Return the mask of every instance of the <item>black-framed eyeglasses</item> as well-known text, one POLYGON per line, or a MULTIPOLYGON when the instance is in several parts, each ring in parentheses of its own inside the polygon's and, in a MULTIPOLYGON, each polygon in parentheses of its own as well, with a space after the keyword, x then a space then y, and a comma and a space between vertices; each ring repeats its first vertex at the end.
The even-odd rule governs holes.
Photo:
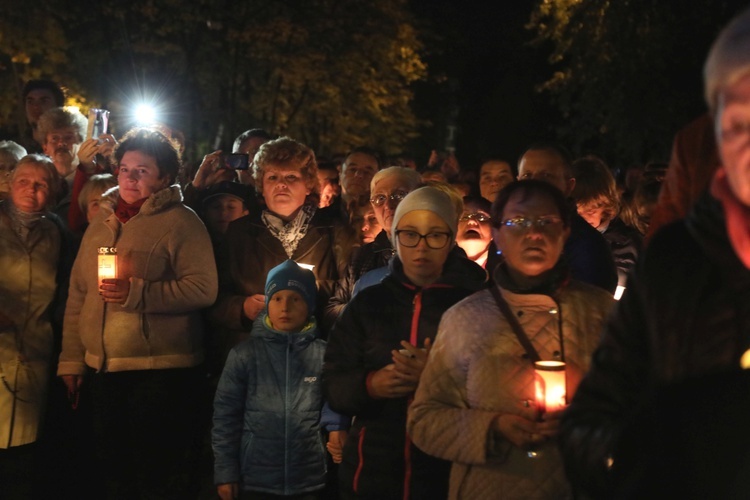
POLYGON ((412 248, 418 246, 419 242, 424 239, 428 247, 432 249, 441 249, 445 247, 451 239, 451 232, 432 232, 424 235, 412 230, 396 230, 395 232, 398 242, 405 247, 412 248))
POLYGON ((385 204, 387 200, 393 201, 398 203, 404 199, 408 192, 404 191, 396 191, 390 195, 380 194, 374 196, 369 200, 373 206, 379 207, 385 204))
POLYGON ((490 216, 484 213, 480 212, 475 212, 464 215, 460 217, 459 222, 467 222, 473 220, 479 223, 486 223, 491 221, 490 216))
POLYGON ((562 224, 562 219, 557 216, 546 216, 537 218, 525 217, 518 217, 502 221, 501 226, 505 226, 517 230, 527 230, 534 226, 541 230, 549 229, 561 224, 562 224))

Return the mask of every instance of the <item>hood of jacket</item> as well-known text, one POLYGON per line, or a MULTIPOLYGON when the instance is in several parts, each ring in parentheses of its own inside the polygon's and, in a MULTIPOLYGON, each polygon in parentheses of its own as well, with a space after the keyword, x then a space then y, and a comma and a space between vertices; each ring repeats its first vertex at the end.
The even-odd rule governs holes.
MULTIPOLYGON (((181 203, 183 200, 182 191, 179 185, 175 184, 154 192, 149 196, 140 209, 139 214, 150 215, 160 212, 171 206, 181 203)), ((119 199, 119 185, 107 190, 102 196, 103 203, 102 207, 106 209, 108 215, 113 212, 119 199)))

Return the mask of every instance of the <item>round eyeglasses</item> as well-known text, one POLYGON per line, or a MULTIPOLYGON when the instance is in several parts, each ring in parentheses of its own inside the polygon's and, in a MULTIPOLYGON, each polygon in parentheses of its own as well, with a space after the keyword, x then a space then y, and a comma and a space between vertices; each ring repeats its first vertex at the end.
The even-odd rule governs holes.
POLYGON ((416 247, 423 238, 430 249, 443 249, 448 243, 450 241, 451 233, 447 232, 434 232, 423 235, 415 231, 407 230, 397 230, 395 233, 398 241, 402 246, 410 248, 416 247))
POLYGON ((501 225, 517 230, 527 230, 534 226, 540 230, 550 229, 562 223, 562 218, 555 216, 547 216, 536 218, 526 217, 520 217, 504 220, 501 225))
POLYGON ((490 216, 484 213, 479 212, 475 212, 464 215, 460 217, 459 222, 467 222, 473 220, 479 223, 486 223, 491 221, 490 216))
POLYGON ((403 200, 408 193, 404 191, 396 191, 390 195, 380 194, 373 196, 370 200, 371 204, 376 207, 382 206, 389 200, 398 203, 403 200))

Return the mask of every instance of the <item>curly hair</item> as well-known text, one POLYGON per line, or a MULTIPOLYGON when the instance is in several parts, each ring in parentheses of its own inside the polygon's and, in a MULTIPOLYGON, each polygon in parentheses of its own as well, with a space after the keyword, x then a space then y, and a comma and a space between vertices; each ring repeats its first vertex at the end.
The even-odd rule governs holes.
POLYGON ((256 155, 253 164, 253 175, 258 193, 263 193, 263 179, 266 171, 270 168, 274 168, 298 170, 304 180, 306 186, 310 191, 306 203, 315 202, 316 206, 320 190, 317 173, 318 169, 315 155, 311 148, 287 136, 283 136, 277 139, 269 141, 263 144, 256 155))
POLYGON ((167 177, 170 184, 174 183, 181 166, 178 144, 159 131, 149 128, 133 128, 125 134, 116 148, 114 156, 118 166, 126 152, 133 151, 138 151, 155 159, 159 172, 159 179, 167 177))

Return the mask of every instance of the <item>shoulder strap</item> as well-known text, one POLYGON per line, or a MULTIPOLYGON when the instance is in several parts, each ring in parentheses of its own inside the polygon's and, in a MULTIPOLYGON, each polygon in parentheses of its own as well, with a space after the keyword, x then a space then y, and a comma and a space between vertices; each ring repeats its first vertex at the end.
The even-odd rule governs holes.
POLYGON ((532 363, 541 360, 540 356, 534 347, 517 319, 512 312, 509 306, 502 296, 497 286, 493 284, 490 286, 490 290, 500 310, 507 320, 512 329, 516 335, 520 343, 526 351, 532 363))

